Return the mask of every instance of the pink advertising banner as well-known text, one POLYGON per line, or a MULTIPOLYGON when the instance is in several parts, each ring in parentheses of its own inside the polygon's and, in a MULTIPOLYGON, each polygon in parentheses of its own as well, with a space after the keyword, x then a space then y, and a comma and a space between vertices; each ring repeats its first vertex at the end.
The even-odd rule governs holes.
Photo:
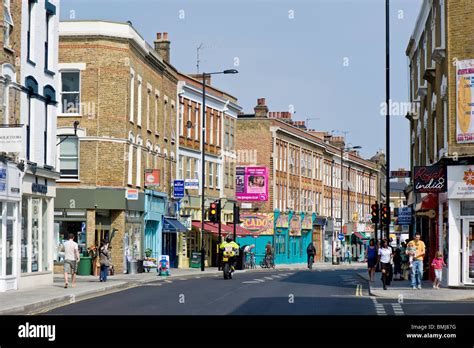
POLYGON ((240 201, 268 201, 268 169, 265 167, 236 167, 236 198, 240 201))

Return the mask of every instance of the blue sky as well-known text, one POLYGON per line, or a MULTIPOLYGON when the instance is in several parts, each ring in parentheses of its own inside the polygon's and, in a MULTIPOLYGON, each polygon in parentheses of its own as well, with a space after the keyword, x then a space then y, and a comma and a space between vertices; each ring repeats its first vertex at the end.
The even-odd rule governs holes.
MULTIPOLYGON (((181 71, 188 73, 196 73, 196 49, 202 43, 200 70, 208 72, 232 68, 238 69, 240 74, 213 76, 213 84, 237 97, 245 112, 252 112, 258 98, 265 97, 270 111, 287 111, 293 106, 295 119, 319 118, 308 122, 310 127, 320 130, 347 131, 348 142, 363 147, 360 154, 369 158, 379 149, 385 150, 385 117, 381 116, 380 106, 385 100, 385 1, 380 0, 144 0, 61 0, 61 19, 99 19, 130 22, 151 45, 157 32, 168 32, 171 43, 171 63, 181 71)), ((420 8, 421 0, 391 0, 391 99, 396 102, 408 102, 408 70, 405 50, 420 8)), ((393 116, 391 123, 391 168, 409 167, 409 123, 403 116, 393 116)))

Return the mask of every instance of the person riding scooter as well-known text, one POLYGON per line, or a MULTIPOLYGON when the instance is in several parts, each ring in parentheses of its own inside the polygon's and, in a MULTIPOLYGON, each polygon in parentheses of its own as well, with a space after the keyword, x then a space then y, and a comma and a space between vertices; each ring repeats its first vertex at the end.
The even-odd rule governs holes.
POLYGON ((220 247, 223 251, 223 256, 229 258, 229 263, 231 267, 231 271, 234 272, 235 270, 235 266, 237 261, 236 256, 239 250, 239 246, 235 241, 234 243, 233 239, 230 235, 226 237, 225 242, 222 243, 220 247))

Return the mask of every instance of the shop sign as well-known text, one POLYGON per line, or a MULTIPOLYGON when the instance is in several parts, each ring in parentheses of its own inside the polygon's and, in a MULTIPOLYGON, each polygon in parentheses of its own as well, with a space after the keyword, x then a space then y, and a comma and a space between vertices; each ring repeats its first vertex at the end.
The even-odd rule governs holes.
POLYGON ((293 215, 290 222, 290 227, 289 234, 293 236, 301 236, 301 220, 299 215, 293 215))
POLYGON ((268 201, 268 168, 264 167, 236 167, 236 198, 240 201, 268 201))
POLYGON ((12 164, 8 164, 0 163, 0 197, 5 199, 14 200, 21 200, 20 187, 21 184, 20 179, 20 172, 16 166, 12 164))
POLYGON ((469 165, 465 166, 448 166, 448 198, 451 199, 474 198, 474 165, 469 165))
POLYGON ((194 189, 198 190, 199 188, 199 179, 185 179, 185 189, 194 189))
POLYGON ((419 193, 433 193, 446 192, 447 186, 446 170, 444 166, 438 165, 431 166, 414 166, 414 192, 419 193))
POLYGON ((0 136, 0 152, 11 153, 22 153, 23 149, 24 139, 23 141, 24 136, 24 132, 22 127, 3 127, 0 136))
POLYGON ((283 214, 280 214, 276 222, 276 227, 279 228, 288 228, 288 215, 285 213, 281 213, 283 214))
POLYGON ((138 200, 139 194, 139 193, 138 189, 127 189, 126 192, 125 198, 128 200, 138 200))
POLYGON ((457 119, 456 126, 456 137, 457 143, 474 143, 474 126, 472 119, 474 116, 474 59, 467 60, 456 60, 456 115, 457 119))
POLYGON ((47 190, 47 185, 40 184, 34 183, 32 185, 32 192, 34 193, 47 194, 48 188, 47 190))
POLYGON ((147 187, 150 186, 160 186, 160 170, 158 169, 146 169, 145 172, 145 184, 147 187))
POLYGON ((174 180, 173 189, 173 194, 174 198, 183 198, 184 196, 184 180, 174 180))
POLYGON ((302 225, 301 228, 304 229, 309 230, 307 229, 312 229, 313 225, 312 220, 312 215, 308 214, 304 216, 304 218, 301 225, 302 225))
POLYGON ((410 225, 412 222, 412 211, 411 207, 402 207, 398 209, 398 212, 397 225, 410 225))
POLYGON ((248 230, 257 235, 273 235, 274 213, 243 213, 239 215, 242 221, 243 219, 243 228, 248 230))

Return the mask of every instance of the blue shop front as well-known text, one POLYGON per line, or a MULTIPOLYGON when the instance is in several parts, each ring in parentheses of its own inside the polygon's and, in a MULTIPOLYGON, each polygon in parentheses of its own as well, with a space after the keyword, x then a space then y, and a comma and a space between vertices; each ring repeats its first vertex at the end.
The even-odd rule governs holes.
POLYGON ((275 220, 274 237, 275 261, 278 264, 283 264, 306 263, 307 259, 306 249, 309 244, 312 243, 312 234, 313 224, 316 218, 316 214, 314 213, 282 212, 275 210, 274 215, 275 220))
POLYGON ((144 244, 144 248, 145 252, 150 251, 150 257, 156 259, 162 254, 162 241, 163 219, 166 211, 167 203, 167 195, 164 193, 152 190, 145 190, 144 229, 145 233, 144 244))

